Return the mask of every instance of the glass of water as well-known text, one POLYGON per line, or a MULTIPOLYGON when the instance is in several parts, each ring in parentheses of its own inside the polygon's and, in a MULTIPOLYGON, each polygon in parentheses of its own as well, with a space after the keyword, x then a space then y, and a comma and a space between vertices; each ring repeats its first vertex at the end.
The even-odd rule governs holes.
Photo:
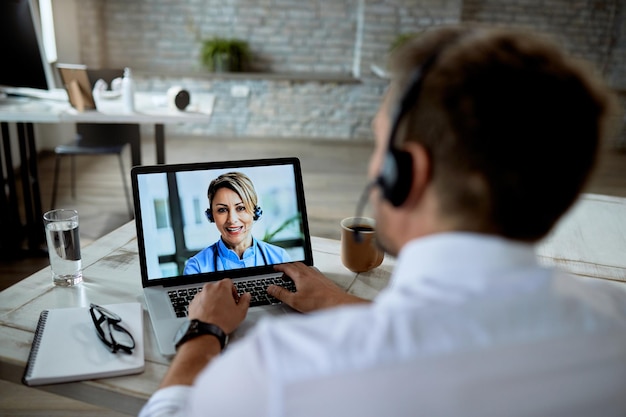
POLYGON ((83 281, 80 245, 79 236, 79 219, 77 210, 63 209, 47 211, 43 216, 48 250, 53 280, 54 285, 68 287, 73 286, 83 281))

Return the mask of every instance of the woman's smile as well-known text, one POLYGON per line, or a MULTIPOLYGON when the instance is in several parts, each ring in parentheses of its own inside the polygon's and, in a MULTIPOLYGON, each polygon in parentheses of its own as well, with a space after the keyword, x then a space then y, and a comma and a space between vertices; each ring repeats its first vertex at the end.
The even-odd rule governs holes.
POLYGON ((240 233, 243 229, 243 226, 240 226, 236 227, 227 227, 225 228, 227 232, 228 232, 231 234, 236 234, 240 233))

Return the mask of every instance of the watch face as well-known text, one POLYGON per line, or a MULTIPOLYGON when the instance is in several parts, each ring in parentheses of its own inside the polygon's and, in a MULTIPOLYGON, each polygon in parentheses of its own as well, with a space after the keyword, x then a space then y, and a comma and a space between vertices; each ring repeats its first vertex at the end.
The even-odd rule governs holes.
POLYGON ((177 332, 174 338, 174 341, 176 345, 185 335, 191 324, 191 320, 186 320, 180 327, 177 332))

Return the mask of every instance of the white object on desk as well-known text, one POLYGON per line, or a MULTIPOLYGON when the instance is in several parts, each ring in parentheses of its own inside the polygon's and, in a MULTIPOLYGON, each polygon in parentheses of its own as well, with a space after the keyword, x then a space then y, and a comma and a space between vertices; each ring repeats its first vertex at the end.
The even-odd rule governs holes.
POLYGON ((59 115, 60 121, 67 122, 110 123, 153 123, 158 122, 162 123, 197 122, 206 122, 206 118, 211 115, 216 97, 209 93, 194 93, 187 110, 183 111, 177 109, 173 110, 168 106, 166 93, 135 92, 135 111, 130 113, 125 111, 122 97, 105 100, 99 100, 96 111, 91 110, 79 112, 72 108, 68 108, 59 115))
POLYGON ((185 110, 190 103, 190 93, 186 90, 179 86, 173 86, 168 89, 167 94, 167 100, 170 110, 185 110))
POLYGON ((33 386, 110 377, 138 373, 144 371, 143 315, 140 303, 132 303, 114 304, 102 306, 122 317, 121 323, 133 336, 136 344, 131 354, 113 353, 98 339, 89 311, 89 307, 78 307, 44 310, 41 314, 35 334, 23 380, 26 385, 33 386))
POLYGON ((123 106, 124 112, 129 113, 133 113, 135 110, 135 100, 134 96, 135 94, 134 82, 132 78, 132 73, 130 68, 126 67, 124 70, 124 75, 122 79, 122 94, 123 106))
POLYGON ((68 98, 67 91, 63 88, 57 88, 46 90, 32 89, 16 87, 3 87, 3 92, 10 95, 12 94, 18 97, 45 100, 49 100, 61 102, 67 102, 68 98))

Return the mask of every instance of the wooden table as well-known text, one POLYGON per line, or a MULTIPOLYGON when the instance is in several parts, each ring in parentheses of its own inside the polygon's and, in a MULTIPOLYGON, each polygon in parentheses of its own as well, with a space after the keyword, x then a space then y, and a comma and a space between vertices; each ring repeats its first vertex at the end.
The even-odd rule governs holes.
MULTIPOLYGON (((142 292, 137 250, 135 225, 132 221, 83 249, 84 283, 74 288, 59 288, 52 285, 48 267, 0 293, 0 379, 20 384, 39 314, 43 309, 79 306, 86 306, 91 302, 102 304, 138 301, 144 304, 142 292)), ((618 291, 626 291, 623 281, 626 277, 626 199, 587 195, 576 205, 571 213, 560 222, 555 232, 537 248, 542 263, 560 266, 583 277, 605 278, 597 280, 598 285, 614 285, 618 291)), ((158 352, 147 313, 144 308, 144 330, 146 369, 142 374, 122 377, 47 386, 36 388, 128 414, 135 415, 151 394, 155 391, 167 368, 169 360, 158 352)), ((350 293, 366 298, 372 298, 387 285, 394 263, 393 259, 387 257, 379 268, 364 274, 353 274, 342 266, 339 254, 340 242, 313 237, 314 260, 317 267, 339 285, 350 293)))
POLYGON ((541 259, 545 264, 557 266, 577 275, 621 281, 626 281, 626 198, 590 194, 586 194, 576 204, 560 221, 555 229, 538 247, 538 253, 541 259))
MULTIPOLYGON (((45 309, 79 306, 88 306, 90 302, 105 304, 138 301, 145 305, 142 291, 137 249, 135 223, 130 222, 83 249, 84 283, 72 288, 53 287, 49 268, 44 269, 0 293, 0 378, 16 383, 20 382, 33 337, 39 313, 45 309)), ((144 310, 144 332, 146 367, 144 372, 138 375, 74 383, 53 385, 36 388, 126 413, 136 415, 142 405, 157 388, 169 364, 169 359, 159 353, 146 310, 144 310)), ((312 238, 315 265, 343 288, 359 296, 371 298, 387 283, 394 260, 388 259, 376 270, 358 276, 345 268, 340 261, 338 241, 319 238, 312 238)))

